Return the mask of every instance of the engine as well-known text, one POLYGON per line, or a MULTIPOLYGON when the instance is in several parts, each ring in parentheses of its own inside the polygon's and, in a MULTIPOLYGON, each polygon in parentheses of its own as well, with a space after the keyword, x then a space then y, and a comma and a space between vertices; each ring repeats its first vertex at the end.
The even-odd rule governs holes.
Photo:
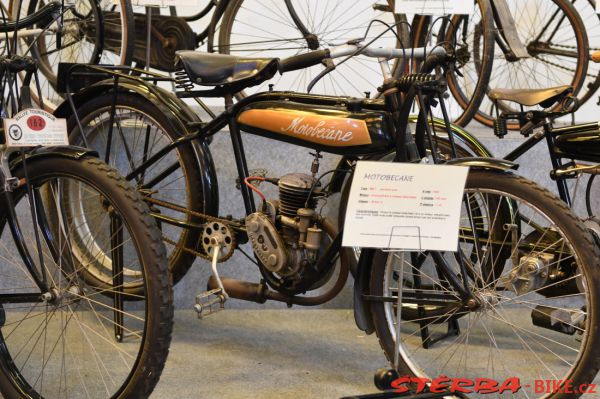
POLYGON ((324 237, 322 227, 321 218, 316 211, 317 202, 323 195, 317 180, 308 174, 294 173, 281 177, 277 183, 279 191, 279 200, 265 202, 265 208, 263 212, 256 212, 247 217, 245 222, 249 240, 257 257, 266 271, 272 275, 267 281, 272 285, 278 285, 286 291, 293 291, 308 280, 314 283, 319 277, 318 271, 313 268, 318 259, 324 237))

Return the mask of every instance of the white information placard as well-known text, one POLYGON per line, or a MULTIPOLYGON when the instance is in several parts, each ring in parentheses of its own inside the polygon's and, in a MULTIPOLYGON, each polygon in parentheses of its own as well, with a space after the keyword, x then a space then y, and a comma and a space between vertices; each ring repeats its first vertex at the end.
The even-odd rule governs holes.
POLYGON ((360 161, 356 166, 349 197, 344 226, 343 246, 412 250, 456 251, 458 243, 458 231, 462 200, 468 171, 467 167, 454 166, 360 161))
POLYGON ((4 120, 4 128, 6 139, 6 143, 8 147, 27 147, 48 146, 69 145, 66 119, 58 118, 43 110, 39 109, 28 109, 18 113, 13 118, 4 120))
POLYGON ((395 0, 395 12, 402 14, 440 15, 451 14, 466 14, 473 15, 475 6, 473 0, 395 0))

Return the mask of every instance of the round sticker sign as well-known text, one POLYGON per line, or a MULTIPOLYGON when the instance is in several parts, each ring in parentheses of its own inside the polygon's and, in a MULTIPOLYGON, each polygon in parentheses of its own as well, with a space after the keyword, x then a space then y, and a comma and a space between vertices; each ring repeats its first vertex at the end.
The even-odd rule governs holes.
POLYGON ((27 124, 30 129, 35 131, 39 131, 43 130, 46 126, 46 122, 44 118, 40 116, 36 115, 31 115, 27 120, 27 124))

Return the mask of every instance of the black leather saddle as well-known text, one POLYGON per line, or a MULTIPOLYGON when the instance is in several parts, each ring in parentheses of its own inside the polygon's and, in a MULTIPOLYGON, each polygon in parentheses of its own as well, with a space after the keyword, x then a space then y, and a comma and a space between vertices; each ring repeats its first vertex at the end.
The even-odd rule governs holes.
POLYGON ((489 91, 489 96, 492 101, 502 100, 515 102, 524 106, 530 106, 539 105, 544 108, 548 108, 553 105, 553 104, 562 100, 572 92, 572 87, 567 85, 543 89, 493 89, 489 91))
POLYGON ((241 90, 261 83, 273 77, 278 70, 279 59, 275 58, 247 58, 230 55, 219 54, 191 51, 178 51, 176 55, 192 82, 204 86, 220 86, 233 93, 241 90))

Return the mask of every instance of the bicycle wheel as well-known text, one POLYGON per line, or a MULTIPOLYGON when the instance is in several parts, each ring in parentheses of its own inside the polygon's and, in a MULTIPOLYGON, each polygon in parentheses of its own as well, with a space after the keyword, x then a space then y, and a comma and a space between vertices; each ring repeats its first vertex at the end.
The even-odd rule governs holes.
MULTIPOLYGON (((600 255, 590 234, 567 206, 546 190, 525 179, 509 173, 476 170, 469 173, 465 194, 483 204, 484 216, 475 218, 470 206, 463 206, 460 225, 459 253, 478 247, 476 260, 462 256, 466 266, 477 272, 476 278, 466 278, 474 300, 463 305, 457 290, 435 270, 414 267, 401 252, 391 253, 375 252, 372 264, 370 295, 394 298, 391 302, 372 302, 373 321, 381 345, 390 361, 396 357, 395 343, 399 327, 400 334, 398 370, 403 374, 434 378, 441 375, 464 378, 490 378, 500 383, 518 375, 522 390, 495 396, 502 397, 531 398, 535 397, 554 398, 577 397, 581 394, 534 393, 534 382, 541 380, 568 380, 578 389, 582 384, 591 382, 600 368, 598 327, 599 272, 595 266, 600 255), (398 282, 405 272, 416 274, 437 287, 433 292, 403 289, 402 296, 415 306, 423 306, 429 295, 448 302, 448 310, 444 315, 426 316, 406 323, 401 315, 398 326, 397 308, 398 282), (506 260, 496 261, 495 245, 508 247, 512 255, 506 260), (512 208, 512 221, 496 217, 501 206, 512 208), (489 237, 484 233, 502 224, 503 237, 489 237), (492 270, 486 267, 491 262, 497 263, 492 270)), ((454 254, 440 254, 446 261, 446 270, 458 270, 458 263, 454 254)), ((470 398, 482 398, 486 395, 469 394, 470 398)), ((465 283, 463 275, 457 272, 461 284, 465 283)))
MULTIPOLYGON (((25 38, 19 42, 20 53, 24 55, 30 54, 38 61, 42 94, 36 93, 35 101, 39 102, 37 95, 42 95, 45 108, 51 111, 62 102, 61 93, 57 92, 57 80, 58 66, 60 62, 118 65, 129 65, 133 54, 134 36, 133 13, 130 0, 80 0, 71 2, 72 8, 63 15, 63 29, 57 29, 58 24, 35 40, 35 37, 25 38)), ((46 4, 46 0, 11 0, 9 8, 9 13, 13 19, 31 14, 46 4)))
MULTIPOLYGON (((262 0, 232 0, 225 12, 219 32, 218 48, 214 49, 220 53, 251 57, 272 57, 281 59, 309 51, 343 44, 350 40, 364 37, 370 22, 376 19, 382 20, 391 25, 404 21, 404 17, 393 14, 393 1, 382 1, 378 3, 386 9, 374 8, 377 2, 356 0, 350 3, 341 1, 295 0, 290 2, 301 20, 314 37, 314 43, 309 46, 298 29, 285 5, 281 2, 269 1, 268 5, 262 0)), ((347 61, 325 77, 315 87, 312 92, 325 94, 364 97, 366 91, 376 96, 378 88, 384 80, 377 60, 366 57, 358 56, 347 61)), ((272 83, 276 90, 305 92, 308 85, 325 67, 316 66, 298 71, 289 72, 273 80, 246 90, 245 95, 267 90, 268 85, 272 83)), ((376 46, 402 47, 394 33, 388 32, 375 42, 376 46)), ((364 43, 368 42, 384 32, 386 26, 375 23, 368 33, 364 43)), ((407 40, 408 33, 406 24, 400 24, 399 30, 403 40, 407 40)))
MULTIPOLYGON (((93 99, 82 105, 78 112, 89 147, 97 151, 102 159, 114 167, 125 176, 169 143, 181 137, 180 130, 173 126, 169 119, 149 101, 136 95, 120 93, 118 97, 114 115, 112 115, 113 94, 109 93, 93 99), (111 125, 111 115, 113 131, 110 152, 107 159, 108 132, 111 125)), ((208 210, 204 195, 204 188, 201 182, 201 171, 193 146, 190 144, 181 146, 165 155, 151 166, 139 179, 133 182, 144 197, 177 205, 191 211, 202 212, 208 210)), ((197 257, 187 249, 195 250, 200 240, 201 230, 189 228, 167 223, 160 223, 160 227, 167 246, 168 259, 174 282, 178 282, 185 274, 197 257)), ((155 203, 149 203, 153 213, 168 218, 179 220, 189 225, 197 224, 199 220, 196 216, 155 203)), ((70 118, 69 125, 71 134, 70 142, 81 146, 84 142, 79 127, 74 118, 70 118)), ((110 265, 100 264, 95 267, 99 276, 110 265)), ((93 241, 81 246, 81 251, 86 252, 88 246, 93 248, 93 241)))
MULTIPOLYGON (((583 1, 573 1, 572 3, 580 17, 586 30, 588 41, 590 45, 588 58, 592 52, 600 51, 600 45, 596 45, 600 42, 600 15, 596 13, 596 0, 588 0, 587 2, 583 1)), ((600 86, 600 64, 589 61, 585 80, 577 97, 581 105, 585 104, 597 91, 600 86)))
MULTIPOLYGON (((2 198, 0 254, 3 260, 1 267, 0 344, 0 390, 4 398, 104 397, 117 398, 148 397, 159 379, 167 356, 172 326, 172 290, 166 264, 165 250, 154 222, 137 192, 122 179, 114 170, 95 158, 85 157, 81 159, 37 157, 27 161, 28 185, 32 188, 37 224, 32 219, 30 209, 32 198, 27 195, 27 185, 21 185, 14 191, 14 206, 25 244, 38 274, 46 284, 47 290, 38 287, 19 254, 12 236, 7 211, 9 204, 2 198), (88 264, 73 257, 70 244, 81 237, 72 237, 71 232, 81 225, 88 225, 94 240, 103 250, 97 253, 98 258, 109 256, 115 265, 111 275, 113 285, 105 288, 87 284, 81 277, 88 264), (63 212, 67 192, 72 197, 77 191, 82 202, 80 213, 63 212), (136 296, 122 292, 123 284, 135 283, 144 287, 142 295, 136 296), (50 210, 56 210, 62 216, 58 226, 49 226, 50 210), (125 268, 136 271, 135 276, 126 275, 119 270, 125 268), (34 238, 37 233, 41 239, 39 248, 34 238), (5 296, 12 295, 13 301, 5 296)), ((21 166, 14 171, 14 176, 24 180, 26 171, 21 166)))
MULTIPOLYGON (((413 21, 412 28, 414 36, 414 43, 416 47, 426 46, 431 47, 440 44, 449 51, 456 50, 457 62, 457 69, 448 71, 447 79, 450 92, 453 96, 447 100, 447 108, 453 123, 464 127, 473 119, 479 108, 485 95, 494 60, 494 44, 495 32, 493 12, 489 0, 475 0, 476 6, 473 15, 458 15, 450 16, 446 19, 435 19, 432 25, 431 18, 426 16, 416 17, 413 21)), ((439 110, 436 115, 442 116, 439 110)))
MULTIPOLYGON (((495 47, 494 66, 487 88, 537 89, 563 85, 571 85, 577 96, 585 80, 588 66, 589 46, 585 26, 571 2, 564 0, 513 0, 508 1, 519 37, 527 49, 530 58, 514 60, 498 46, 495 47)), ((494 102, 485 97, 474 119, 488 126, 492 126, 496 115, 494 102)), ((514 104, 502 101, 497 104, 501 111, 518 112, 514 104)), ((451 94, 456 98, 460 98, 464 93, 455 89, 451 94)), ((518 123, 509 123, 509 129, 518 130, 518 123)), ((478 52, 474 49, 472 54, 474 58, 478 52)), ((556 105, 552 109, 559 109, 561 105, 556 105)))

